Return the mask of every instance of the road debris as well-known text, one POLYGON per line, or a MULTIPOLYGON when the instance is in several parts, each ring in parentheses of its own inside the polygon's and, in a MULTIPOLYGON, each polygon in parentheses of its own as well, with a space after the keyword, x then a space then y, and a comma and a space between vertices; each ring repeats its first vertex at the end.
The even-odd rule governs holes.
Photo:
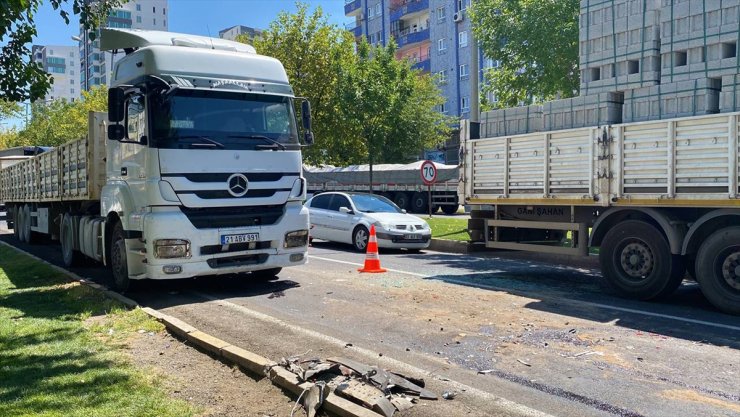
POLYGON ((528 367, 531 367, 532 365, 523 360, 519 359, 517 359, 517 363, 518 362, 528 367))
MULTIPOLYGON (((282 359, 272 367, 280 367, 296 375, 305 385, 296 405, 303 405, 309 417, 316 415, 326 397, 332 392, 358 404, 362 405, 386 417, 392 417, 395 412, 409 409, 421 399, 438 400, 437 395, 424 388, 425 382, 420 378, 409 377, 374 366, 370 366, 347 358, 338 357, 325 359, 307 357, 305 354, 282 359)), ((452 399, 457 394, 447 392, 448 399, 452 399)), ((265 371, 270 374, 271 368, 265 371)))

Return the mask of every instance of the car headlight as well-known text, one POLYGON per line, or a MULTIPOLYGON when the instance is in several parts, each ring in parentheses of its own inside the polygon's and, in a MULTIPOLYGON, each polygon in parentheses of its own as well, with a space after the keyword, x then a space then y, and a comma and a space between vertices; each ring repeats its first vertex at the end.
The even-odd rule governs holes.
POLYGON ((378 221, 376 222, 374 222, 373 225, 377 228, 385 230, 391 230, 392 228, 393 227, 389 224, 378 221))
POLYGON ((303 229, 303 230, 292 231, 285 234, 284 244, 284 248, 292 248, 306 246, 308 242, 308 230, 303 229))
POLYGON ((422 224, 422 230, 429 230, 430 228, 429 224, 425 222, 423 223, 422 224))
POLYGON ((162 239, 154 241, 154 254, 156 258, 164 259, 177 258, 187 258, 191 256, 190 245, 190 241, 182 239, 162 239))

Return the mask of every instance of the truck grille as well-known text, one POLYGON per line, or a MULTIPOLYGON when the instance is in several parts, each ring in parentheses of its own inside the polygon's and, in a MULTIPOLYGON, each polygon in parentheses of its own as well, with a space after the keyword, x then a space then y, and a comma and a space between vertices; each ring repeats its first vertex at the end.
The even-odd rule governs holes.
POLYGON ((276 224, 285 212, 285 205, 274 205, 272 206, 246 207, 224 207, 216 208, 212 207, 200 208, 192 208, 181 206, 180 209, 186 216, 194 227, 201 229, 228 228, 269 225, 276 224))
POLYGON ((269 256, 268 254, 259 254, 255 255, 245 255, 220 258, 215 258, 207 260, 209 266, 214 269, 228 267, 262 264, 266 262, 269 256))
POLYGON ((253 250, 262 250, 271 248, 273 242, 269 241, 259 241, 261 242, 242 243, 226 245, 209 245, 200 247, 200 255, 209 255, 253 250), (223 247, 226 246, 226 249, 223 247))

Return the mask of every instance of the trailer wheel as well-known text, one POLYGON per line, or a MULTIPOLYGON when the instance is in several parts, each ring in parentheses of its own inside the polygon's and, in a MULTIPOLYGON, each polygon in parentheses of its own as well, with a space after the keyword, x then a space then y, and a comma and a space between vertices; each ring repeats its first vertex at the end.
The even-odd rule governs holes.
POLYGON ((422 214, 427 212, 428 208, 428 198, 427 193, 421 192, 414 192, 411 202, 411 211, 414 213, 422 214))
POLYGON ((702 244, 699 249, 696 260, 696 278, 705 297, 717 308, 728 314, 740 315, 740 226, 723 228, 709 236, 702 244))
POLYGON ((403 192, 396 192, 393 198, 393 202, 400 208, 404 210, 408 210, 409 208, 409 198, 407 193, 403 192))
POLYGON ((68 267, 70 267, 78 264, 81 259, 81 254, 74 250, 74 223, 71 215, 67 214, 64 214, 60 230, 60 241, 63 260, 64 264, 68 267))
POLYGON ((607 233, 602 242, 599 258, 602 271, 601 282, 603 286, 621 296, 636 299, 647 300, 665 296, 673 292, 680 284, 685 272, 681 257, 672 255, 667 241, 657 228, 646 222, 634 220, 629 220, 617 224, 607 233))
POLYGON ((21 218, 20 235, 20 240, 25 243, 31 243, 31 212, 29 204, 24 204, 21 208, 21 213, 20 220, 21 218))
POLYGON ((110 262, 113 278, 113 283, 114 289, 120 292, 124 292, 128 290, 130 285, 130 280, 128 275, 127 256, 124 232, 122 224, 119 222, 114 225, 111 241, 111 257, 110 262))
POLYGON ((20 215, 19 210, 17 206, 12 207, 13 229, 13 233, 14 237, 18 240, 20 240, 20 215))
POLYGON ((453 205, 445 205, 441 206, 442 210, 445 214, 450 215, 456 214, 459 208, 459 205, 455 204, 453 205))

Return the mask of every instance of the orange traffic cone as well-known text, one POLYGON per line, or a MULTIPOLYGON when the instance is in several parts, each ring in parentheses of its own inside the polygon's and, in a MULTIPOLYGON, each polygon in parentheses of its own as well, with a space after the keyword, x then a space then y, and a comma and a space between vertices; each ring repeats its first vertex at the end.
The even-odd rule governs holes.
POLYGON ((375 229, 374 224, 370 229, 370 235, 368 241, 367 250, 364 267, 357 270, 360 272, 373 273, 381 273, 386 272, 386 269, 382 268, 380 264, 377 241, 375 229))

